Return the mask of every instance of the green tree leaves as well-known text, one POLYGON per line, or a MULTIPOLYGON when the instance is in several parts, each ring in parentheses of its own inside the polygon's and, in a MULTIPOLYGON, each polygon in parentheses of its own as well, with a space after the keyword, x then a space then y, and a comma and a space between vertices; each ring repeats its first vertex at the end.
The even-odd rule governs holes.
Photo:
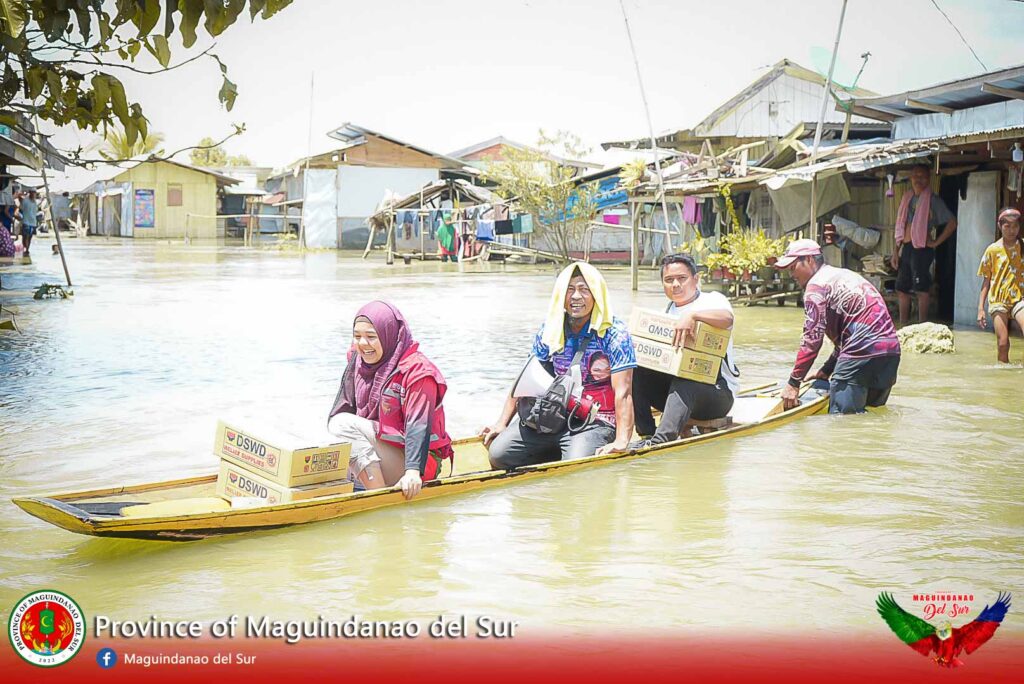
POLYGON ((27 18, 27 13, 23 3, 18 0, 0 0, 0 26, 5 34, 14 37, 21 34, 26 24, 27 18))
POLYGON ((227 154, 221 146, 217 145, 213 138, 207 136, 201 139, 197 144, 196 148, 190 151, 190 162, 195 166, 211 168, 220 168, 232 166, 252 166, 251 160, 245 155, 232 156, 227 154))
MULTIPOLYGON (((121 131, 128 146, 146 138, 150 126, 139 103, 132 102, 120 79, 114 75, 120 69, 152 74, 181 65, 172 63, 171 39, 177 30, 186 51, 198 41, 197 31, 200 24, 211 38, 224 33, 247 9, 251 21, 258 15, 266 20, 290 4, 292 0, 0 0, 0 115, 16 112, 30 114, 37 110, 39 117, 57 125, 74 125, 81 129, 109 131, 113 126, 121 131), (143 47, 161 67, 156 71, 134 65, 143 47)), ((217 61, 223 79, 217 97, 227 110, 232 110, 238 94, 237 85, 228 78, 227 66, 210 54, 217 61)))

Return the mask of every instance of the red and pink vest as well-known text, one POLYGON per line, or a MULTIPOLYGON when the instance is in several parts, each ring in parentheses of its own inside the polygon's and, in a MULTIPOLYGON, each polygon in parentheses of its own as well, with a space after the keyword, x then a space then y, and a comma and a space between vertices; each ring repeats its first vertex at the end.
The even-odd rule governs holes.
POLYGON ((405 420, 404 401, 409 386, 425 377, 433 378, 438 387, 437 403, 430 426, 429 455, 424 474, 424 480, 435 479, 439 473, 442 459, 451 459, 454 455, 451 445, 451 439, 445 428, 445 417, 442 401, 447 389, 446 381, 440 371, 414 345, 401 360, 395 372, 385 382, 382 390, 377 431, 377 437, 382 441, 405 447, 405 420))

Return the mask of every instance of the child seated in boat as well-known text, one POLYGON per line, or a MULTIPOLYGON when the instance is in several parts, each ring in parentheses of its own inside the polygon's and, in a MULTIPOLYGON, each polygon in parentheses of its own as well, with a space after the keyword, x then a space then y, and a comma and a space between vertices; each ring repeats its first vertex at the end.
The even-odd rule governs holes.
MULTIPOLYGON (((643 448, 677 439, 689 419, 708 420, 726 417, 732 406, 739 387, 738 372, 734 362, 731 337, 715 384, 702 383, 689 379, 676 377, 650 369, 639 368, 634 372, 633 399, 636 430, 648 438, 630 445, 634 448, 643 448), (662 417, 656 428, 652 408, 662 410, 662 417)), ((697 321, 722 329, 732 329, 734 320, 731 304, 725 296, 717 292, 705 292, 700 289, 700 275, 695 261, 687 254, 672 254, 662 258, 661 275, 664 292, 670 302, 666 313, 676 317, 674 345, 683 346, 686 337, 692 335, 697 321)))
POLYGON ((442 460, 452 458, 451 440, 445 429, 445 419, 442 402, 447 386, 442 373, 419 350, 402 315, 393 305, 376 300, 359 309, 353 324, 353 340, 337 397, 329 414, 328 431, 352 443, 349 475, 358 488, 371 489, 400 485, 407 500, 419 494, 423 480, 435 479, 439 473, 442 460))
POLYGON ((988 314, 992 319, 997 341, 997 358, 1000 363, 1009 363, 1010 329, 1013 319, 1024 329, 1024 260, 1021 255, 1024 248, 1020 235, 1021 212, 1010 206, 1000 211, 997 222, 1002 237, 986 248, 979 267, 978 275, 984 278, 979 300, 977 325, 984 330, 987 322, 985 310, 986 299, 988 304, 988 314))

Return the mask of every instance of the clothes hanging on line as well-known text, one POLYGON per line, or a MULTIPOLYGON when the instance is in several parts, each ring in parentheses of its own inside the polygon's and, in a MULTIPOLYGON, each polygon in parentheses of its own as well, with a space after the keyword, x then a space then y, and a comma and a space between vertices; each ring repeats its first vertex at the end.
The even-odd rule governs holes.
POLYGON ((716 233, 717 219, 717 213, 715 210, 714 199, 708 198, 702 202, 702 214, 701 221, 699 225, 699 231, 702 237, 707 238, 714 237, 716 233))
POLYGON ((432 240, 436 239, 436 233, 440 223, 443 214, 443 210, 436 209, 430 211, 428 216, 429 238, 432 240))
POLYGON ((530 214, 520 214, 513 219, 513 234, 531 234, 533 231, 533 216, 530 214))
POLYGON ((496 235, 511 235, 513 232, 513 221, 509 219, 505 219, 503 220, 496 220, 494 223, 496 235))
POLYGON ((702 221, 702 203, 694 196, 685 196, 683 203, 683 222, 690 224, 700 224, 702 221))
POLYGON ((492 241, 496 240, 495 231, 495 222, 491 220, 481 219, 476 220, 476 236, 477 240, 492 241))

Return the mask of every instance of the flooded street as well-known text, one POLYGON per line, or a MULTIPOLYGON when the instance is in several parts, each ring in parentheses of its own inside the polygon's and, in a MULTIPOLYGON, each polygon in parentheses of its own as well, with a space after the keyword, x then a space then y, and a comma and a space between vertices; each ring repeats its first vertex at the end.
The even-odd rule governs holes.
MULTIPOLYGON (((352 254, 256 251, 233 247, 90 239, 66 241, 76 297, 70 301, 17 303, 23 334, 0 335, 0 605, 4 611, 30 590, 51 586, 73 595, 87 614, 213 620, 238 612, 281 619, 357 615, 374 619, 426 619, 455 612, 521 620, 523 633, 549 628, 567 633, 651 628, 785 632, 799 626, 832 633, 880 627, 872 606, 878 591, 955 591, 975 593, 979 608, 1004 589, 1024 597, 1024 403, 1024 369, 996 367, 992 334, 958 329, 956 356, 905 356, 889 407, 877 413, 847 418, 816 416, 749 437, 464 496, 420 502, 313 525, 186 544, 91 539, 54 528, 16 509, 11 497, 202 475, 216 469, 212 448, 217 416, 239 413, 267 418, 303 433, 320 434, 338 385, 354 312, 369 299, 385 298, 400 306, 422 347, 448 377, 447 413, 450 433, 463 437, 492 422, 542 320, 555 272, 551 267, 477 265, 463 273, 440 263, 385 266, 379 253, 365 263, 352 254)), ((803 311, 791 305, 737 309, 736 349, 744 386, 785 379, 795 357, 803 311)), ((660 306, 663 299, 654 272, 644 272, 640 294, 630 294, 628 269, 605 269, 620 318, 635 304, 660 306)), ((41 239, 32 273, 4 276, 4 288, 61 282, 59 261, 41 239)), ((1024 621, 1010 619, 1001 630, 1024 634, 1024 621)), ((1020 364, 1024 343, 1015 337, 1010 358, 1020 364)))

